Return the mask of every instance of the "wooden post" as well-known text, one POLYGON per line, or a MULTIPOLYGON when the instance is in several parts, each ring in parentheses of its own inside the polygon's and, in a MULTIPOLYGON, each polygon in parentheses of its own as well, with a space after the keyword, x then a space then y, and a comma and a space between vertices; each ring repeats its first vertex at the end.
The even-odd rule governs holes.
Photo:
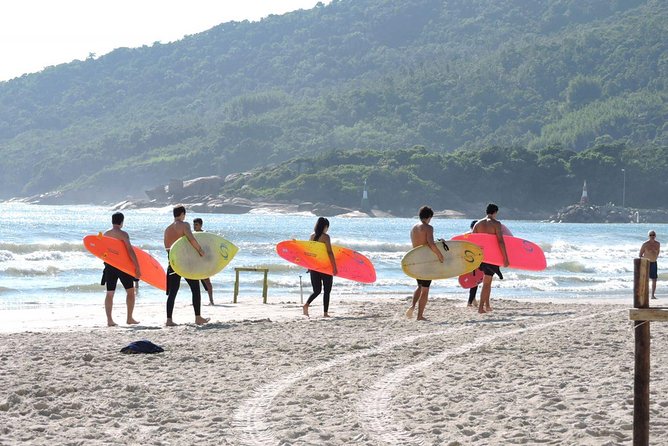
MULTIPOLYGON (((650 392, 650 321, 634 321, 635 348, 634 400, 633 446, 649 446, 649 414, 650 392)), ((634 261, 634 308, 649 308, 649 260, 637 258, 634 261)))
POLYGON ((236 305, 237 301, 237 298, 239 290, 239 269, 235 268, 235 277, 234 296, 233 301, 236 305))
POLYGON ((268 269, 264 269, 263 291, 263 303, 267 305, 267 301, 268 279, 268 269))

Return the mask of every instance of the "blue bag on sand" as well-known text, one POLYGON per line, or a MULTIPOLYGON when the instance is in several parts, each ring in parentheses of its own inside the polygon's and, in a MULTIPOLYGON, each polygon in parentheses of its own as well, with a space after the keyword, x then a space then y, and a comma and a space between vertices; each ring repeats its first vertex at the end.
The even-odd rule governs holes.
POLYGON ((139 341, 135 341, 131 343, 127 346, 122 348, 120 351, 122 353, 134 354, 139 353, 157 353, 164 352, 163 348, 147 340, 141 340, 139 341))

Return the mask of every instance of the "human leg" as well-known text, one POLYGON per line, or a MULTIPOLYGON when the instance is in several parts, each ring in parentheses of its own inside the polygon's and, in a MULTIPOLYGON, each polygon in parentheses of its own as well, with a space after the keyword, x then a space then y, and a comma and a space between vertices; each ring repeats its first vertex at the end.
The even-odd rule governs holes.
POLYGON ((328 312, 330 296, 331 291, 333 283, 333 276, 331 275, 323 274, 322 280, 324 292, 323 295, 324 317, 329 317, 328 312))
POLYGON ((482 314, 488 312, 486 311, 491 311, 490 300, 491 291, 491 287, 493 276, 489 275, 484 275, 482 288, 480 296, 481 296, 479 306, 478 312, 482 314))
POLYGON ((424 315, 424 311, 426 307, 428 299, 429 291, 430 287, 422 285, 421 290, 420 297, 418 301, 418 310, 417 319, 418 321, 425 320, 424 315))
POLYGON ((214 306, 212 285, 210 279, 211 278, 201 279, 201 283, 205 290, 207 291, 209 299, 209 304, 214 306))
POLYGON ((202 325, 206 323, 211 319, 205 318, 201 316, 201 296, 200 283, 198 280, 190 279, 186 279, 187 282, 191 290, 192 298, 192 303, 195 314, 195 321, 197 325, 202 325))
POLYGON ((313 292, 309 297, 307 301, 303 306, 303 315, 309 316, 308 310, 309 306, 314 299, 321 293, 322 289, 322 281, 321 274, 317 272, 313 271, 309 271, 313 292))
POLYGON ((115 292, 116 291, 112 290, 106 292, 105 301, 105 309, 107 320, 107 324, 109 327, 118 325, 113 321, 112 315, 113 299, 113 297, 115 292))
POLYGON ((476 286, 469 289, 469 296, 468 305, 469 307, 473 306, 473 304, 475 300, 477 294, 478 286, 476 286))
POLYGON ((180 287, 180 283, 181 277, 171 269, 171 264, 167 271, 167 294, 168 296, 166 305, 167 317, 166 326, 176 326, 172 319, 173 311, 175 303, 175 299, 180 287))

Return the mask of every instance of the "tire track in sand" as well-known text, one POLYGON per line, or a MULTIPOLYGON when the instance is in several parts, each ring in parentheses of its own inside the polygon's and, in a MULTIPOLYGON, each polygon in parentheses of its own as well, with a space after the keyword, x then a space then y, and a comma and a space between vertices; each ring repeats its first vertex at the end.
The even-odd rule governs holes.
POLYGON ((388 342, 366 351, 343 355, 325 362, 319 365, 308 367, 266 384, 260 387, 253 396, 243 401, 234 413, 233 420, 233 425, 238 431, 237 439, 241 445, 276 445, 280 442, 273 434, 271 427, 265 420, 275 398, 281 393, 310 375, 349 363, 357 359, 385 352, 394 348, 414 342, 422 338, 443 335, 471 328, 469 326, 451 328, 446 330, 421 334, 388 342))
POLYGON ((451 357, 460 355, 479 348, 495 340, 514 336, 525 332, 534 331, 557 325, 574 322, 606 314, 629 310, 613 310, 601 313, 591 314, 539 324, 528 327, 518 328, 483 337, 477 340, 443 352, 423 361, 398 369, 379 378, 369 391, 365 392, 358 405, 358 414, 365 431, 373 440, 392 445, 399 444, 423 444, 422 440, 414 437, 397 422, 392 415, 389 405, 393 391, 400 383, 410 377, 417 371, 425 369, 436 363, 442 362, 451 357))

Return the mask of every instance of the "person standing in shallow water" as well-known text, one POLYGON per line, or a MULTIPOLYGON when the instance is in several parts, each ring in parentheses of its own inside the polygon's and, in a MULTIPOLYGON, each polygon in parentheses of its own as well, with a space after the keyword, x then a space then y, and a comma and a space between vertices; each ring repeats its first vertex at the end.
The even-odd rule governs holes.
POLYGON ((653 229, 648 232, 648 240, 643 243, 639 253, 639 257, 648 259, 650 263, 649 277, 652 283, 652 299, 656 299, 655 293, 658 276, 658 268, 657 261, 660 251, 660 244, 656 239, 656 233, 653 229))
MULTIPOLYGON (((127 324, 136 324, 140 323, 133 318, 133 313, 135 301, 134 277, 104 262, 105 268, 104 268, 102 284, 106 286, 105 308, 107 319, 107 324, 109 327, 118 325, 113 321, 112 315, 113 299, 117 283, 120 280, 126 292, 126 296, 127 316, 126 320, 127 324)), ((106 231, 103 235, 120 240, 125 244, 128 254, 134 265, 135 269, 135 277, 139 278, 141 275, 140 267, 134 251, 130 242, 129 234, 122 230, 124 220, 124 215, 119 212, 112 214, 112 228, 106 231)))
MULTIPOLYGON (((198 252, 200 256, 204 256, 204 251, 195 238, 192 233, 189 223, 185 222, 186 211, 184 206, 179 205, 173 208, 174 221, 164 230, 164 245, 168 255, 171 245, 183 236, 186 236, 193 248, 198 252)), ((181 276, 176 273, 172 268, 170 263, 167 270, 167 317, 166 326, 175 326, 172 317, 176 296, 180 286, 181 276)), ((195 324, 202 325, 207 323, 210 319, 202 317, 200 313, 201 305, 201 298, 199 280, 185 278, 190 287, 192 295, 192 303, 195 314, 195 324)))
MULTIPOLYGON (((328 311, 329 305, 330 294, 333 283, 333 275, 309 270, 313 292, 309 297, 307 301, 303 306, 303 314, 309 317, 309 307, 313 300, 324 290, 323 299, 324 313, 324 317, 329 317, 328 311)), ((332 249, 329 235, 327 234, 329 227, 329 220, 323 217, 319 217, 314 228, 314 232, 310 236, 310 241, 316 241, 324 243, 332 266, 333 274, 337 274, 338 270, 332 249)))
MULTIPOLYGON (((423 245, 428 245, 442 264, 444 261, 444 257, 435 245, 433 235, 433 227, 429 224, 434 214, 433 210, 427 206, 423 206, 419 211, 420 222, 412 227, 410 235, 413 248, 423 245)), ((417 321, 427 320, 424 317, 424 311, 426 307, 430 288, 431 280, 425 280, 417 279, 417 287, 413 295, 412 304, 405 313, 407 318, 412 319, 416 304, 418 307, 417 321)))

